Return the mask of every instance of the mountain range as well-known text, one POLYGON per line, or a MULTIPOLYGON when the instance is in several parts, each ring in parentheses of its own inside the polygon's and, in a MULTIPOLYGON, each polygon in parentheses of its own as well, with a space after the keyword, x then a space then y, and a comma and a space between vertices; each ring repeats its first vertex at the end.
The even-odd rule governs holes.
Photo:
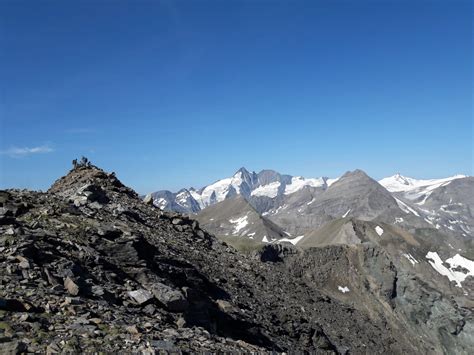
MULTIPOLYGON (((393 297, 400 301, 399 308, 405 317, 424 317, 414 309, 435 303, 427 299, 421 300, 422 306, 413 304, 419 289, 404 278, 415 275, 433 285, 425 295, 429 298, 436 294, 457 299, 455 308, 473 308, 474 301, 474 177, 459 175, 446 178, 423 180, 406 177, 398 174, 376 181, 361 170, 349 171, 337 178, 307 178, 282 174, 272 170, 263 170, 257 173, 241 168, 232 177, 223 179, 200 189, 183 189, 175 194, 168 191, 159 191, 149 196, 160 209, 188 214, 199 221, 202 227, 225 242, 246 253, 253 250, 270 250, 262 258, 289 261, 288 245, 312 254, 329 247, 332 253, 337 246, 344 256, 336 258, 337 263, 350 263, 342 267, 334 263, 334 255, 327 255, 316 260, 311 256, 306 262, 313 263, 312 270, 323 269, 313 281, 329 294, 345 294, 357 290, 350 300, 364 308, 368 301, 362 284, 373 281, 361 280, 359 272, 397 284, 396 289, 381 286, 385 293, 397 292, 393 297), (377 265, 379 250, 391 260, 389 267, 377 265), (349 277, 343 277, 349 267, 359 271, 349 277), (391 280, 392 268, 398 270, 391 280)), ((461 326, 469 338, 474 340, 474 323, 470 315, 461 326)), ((437 306, 429 311, 440 321, 445 313, 437 306)), ((452 344, 443 353, 465 353, 452 344)))
POLYGON ((294 178, 267 171, 262 174, 241 174, 211 188, 186 191, 196 193, 197 213, 165 211, 157 207, 151 195, 143 199, 115 176, 89 163, 78 163, 64 176, 55 181, 47 192, 13 189, 0 191, 0 353, 181 353, 262 353, 373 354, 388 353, 471 354, 474 347, 474 251, 470 229, 472 221, 472 177, 458 177, 429 183, 400 180, 398 176, 381 184, 359 170, 347 173, 336 180, 294 178), (443 228, 444 224, 464 226, 458 229, 443 228), (424 210, 437 212, 435 216, 421 214, 424 210))
MULTIPOLYGON (((472 237, 474 230, 474 198, 472 192, 474 188, 474 178, 462 175, 441 179, 419 180, 396 175, 376 181, 360 170, 348 172, 338 178, 331 179, 326 177, 314 178, 307 178, 282 174, 272 170, 263 170, 257 173, 241 168, 232 177, 219 180, 198 190, 193 188, 182 189, 176 193, 168 191, 158 191, 151 194, 155 205, 164 210, 196 215, 212 218, 210 211, 205 212, 209 207, 240 196, 261 216, 277 225, 288 236, 300 236, 312 231, 337 218, 354 217, 363 220, 377 220, 411 230, 426 228, 433 228, 443 233, 464 237, 472 237)), ((229 210, 226 221, 239 219, 237 208, 225 207, 232 203, 228 202, 222 207, 229 210)), ((209 227, 218 234, 222 233, 214 225, 209 227)))

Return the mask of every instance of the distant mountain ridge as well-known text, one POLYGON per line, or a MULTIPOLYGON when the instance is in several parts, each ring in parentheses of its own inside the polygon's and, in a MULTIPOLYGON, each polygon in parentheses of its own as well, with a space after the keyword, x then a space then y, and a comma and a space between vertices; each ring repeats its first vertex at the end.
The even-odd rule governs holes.
POLYGON ((161 190, 152 193, 155 205, 165 210, 189 213, 195 213, 209 206, 240 194, 246 198, 257 197, 273 198, 284 195, 288 195, 298 191, 306 186, 326 188, 338 179, 330 179, 326 177, 314 178, 305 178, 301 176, 293 176, 279 173, 273 170, 266 169, 262 170, 258 173, 254 172, 250 173, 246 168, 242 167, 236 171, 232 177, 221 179, 198 190, 191 188, 184 188, 175 193, 167 190, 161 190))
MULTIPOLYGON (((421 180, 403 176, 398 174, 376 181, 360 170, 345 173, 340 177, 331 179, 327 177, 309 178, 284 174, 268 169, 258 172, 250 172, 242 166, 233 176, 219 180, 198 190, 193 188, 183 189, 175 193, 165 190, 152 193, 154 204, 164 210, 190 214, 200 214, 209 207, 240 195, 260 214, 280 227, 284 231, 296 237, 315 230, 330 221, 338 218, 353 217, 363 220, 372 220, 377 219, 385 223, 394 224, 407 229, 420 228, 433 228, 441 230, 446 233, 467 236, 473 235, 474 229, 474 201, 469 196, 470 189, 474 188, 474 178, 463 175, 456 175, 449 178, 421 180)), ((219 234, 222 229, 215 229, 214 233, 219 234)), ((234 208, 226 207, 226 210, 234 211, 234 208)), ((229 215, 229 220, 238 217, 229 215)), ((261 240, 262 236, 256 237, 261 240)))

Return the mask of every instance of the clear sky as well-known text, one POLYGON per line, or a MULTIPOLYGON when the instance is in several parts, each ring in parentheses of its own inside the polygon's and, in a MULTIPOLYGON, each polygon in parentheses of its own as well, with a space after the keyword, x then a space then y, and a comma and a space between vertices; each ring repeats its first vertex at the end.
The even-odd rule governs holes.
POLYGON ((273 1, 269 0, 191 1, 45 1, 1 0, 0 5, 0 187, 44 189, 69 169, 73 158, 85 155, 95 164, 109 171, 115 171, 120 179, 140 192, 204 185, 231 174, 242 165, 253 171, 268 168, 294 175, 335 177, 359 167, 376 179, 396 173, 419 178, 440 177, 460 173, 473 175, 473 1, 383 0, 273 1))

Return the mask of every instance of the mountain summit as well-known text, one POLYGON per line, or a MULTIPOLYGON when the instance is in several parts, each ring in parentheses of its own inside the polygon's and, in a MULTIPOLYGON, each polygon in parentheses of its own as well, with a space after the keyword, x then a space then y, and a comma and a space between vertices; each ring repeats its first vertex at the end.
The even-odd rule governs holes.
POLYGON ((468 177, 461 175, 441 179, 418 180, 397 174, 377 182, 360 169, 349 171, 337 178, 307 178, 281 174, 273 170, 263 170, 258 173, 250 172, 242 166, 232 177, 219 180, 198 190, 185 189, 175 193, 168 191, 159 191, 152 194, 155 204, 164 210, 192 214, 196 214, 210 206, 236 196, 243 196, 258 212, 278 225, 283 230, 292 235, 302 235, 320 227, 325 223, 333 219, 343 217, 354 217, 364 220, 371 220, 377 218, 388 223, 397 223, 407 229, 420 228, 435 228, 445 233, 454 235, 459 234, 465 237, 474 234, 474 225, 467 207, 455 217, 455 212, 442 210, 459 208, 460 204, 470 206, 469 193, 462 197, 449 187, 448 190, 459 196, 459 200, 443 203, 431 204, 435 209, 427 209, 424 205, 434 191, 450 186, 458 186, 452 182, 464 182, 468 190, 471 183, 468 177))
POLYGON ((156 205, 165 210, 182 212, 195 213, 209 206, 235 196, 240 195, 250 200, 256 200, 255 205, 261 203, 258 198, 271 199, 279 196, 292 194, 307 186, 325 188, 337 180, 325 178, 309 179, 299 176, 284 175, 272 170, 263 170, 258 173, 250 172, 243 167, 236 171, 232 177, 222 179, 204 187, 197 191, 189 189, 194 200, 184 203, 178 196, 179 192, 175 193, 166 190, 162 190, 152 193, 156 205), (199 208, 195 209, 198 204, 199 208))

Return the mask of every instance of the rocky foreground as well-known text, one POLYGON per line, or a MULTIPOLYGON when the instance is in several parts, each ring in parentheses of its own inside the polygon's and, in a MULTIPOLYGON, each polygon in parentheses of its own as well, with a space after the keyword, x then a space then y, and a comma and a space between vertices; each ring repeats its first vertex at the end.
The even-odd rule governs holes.
POLYGON ((115 176, 93 166, 78 166, 56 182, 47 193, 14 190, 0 191, 0 353, 44 352, 49 353, 76 352, 191 352, 195 351, 284 352, 306 351, 320 353, 468 353, 472 342, 472 311, 424 287, 418 288, 412 276, 403 276, 383 251, 370 244, 355 248, 342 246, 319 248, 302 251, 286 246, 270 245, 251 257, 243 255, 200 228, 197 222, 181 215, 165 212, 141 200, 134 191, 124 186, 115 176), (353 297, 343 291, 339 295, 329 292, 329 285, 343 279, 343 274, 349 275, 360 284, 360 291, 353 297), (441 315, 434 320, 432 313, 441 315))

